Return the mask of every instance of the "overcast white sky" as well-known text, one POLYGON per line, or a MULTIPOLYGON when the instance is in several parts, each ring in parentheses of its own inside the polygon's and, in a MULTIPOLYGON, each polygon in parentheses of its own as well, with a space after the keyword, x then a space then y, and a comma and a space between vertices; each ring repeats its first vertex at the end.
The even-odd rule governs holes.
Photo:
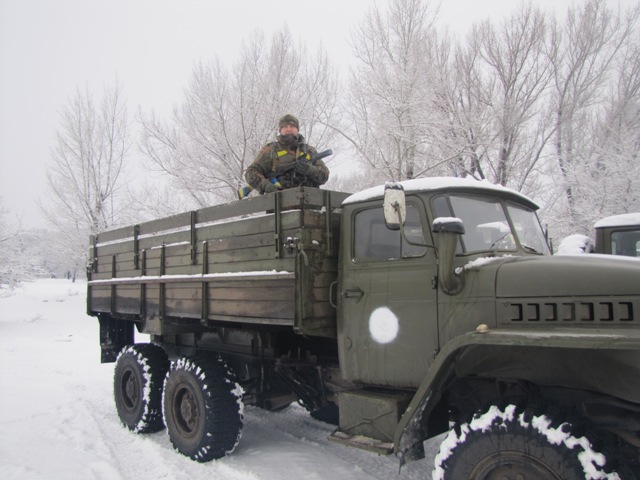
MULTIPOLYGON (((311 51, 320 42, 339 65, 347 65, 350 53, 346 42, 351 28, 360 21, 376 0, 21 0, 0 0, 0 196, 5 207, 27 227, 43 225, 36 202, 45 186, 45 168, 56 130, 59 126, 59 112, 76 91, 86 85, 98 101, 104 87, 113 85, 116 78, 121 82, 131 115, 141 106, 146 111, 153 109, 162 114, 168 114, 172 106, 180 102, 194 62, 218 56, 230 65, 241 42, 258 28, 269 34, 287 24, 295 38, 304 41, 311 51)), ((474 22, 489 16, 503 16, 519 4, 519 0, 443 0, 440 21, 456 31, 463 32, 474 22)), ((564 11, 572 0, 533 0, 538 4, 564 11)), ((638 0, 621 0, 626 6, 638 0)), ((386 5, 386 0, 378 0, 377 4, 386 5)))

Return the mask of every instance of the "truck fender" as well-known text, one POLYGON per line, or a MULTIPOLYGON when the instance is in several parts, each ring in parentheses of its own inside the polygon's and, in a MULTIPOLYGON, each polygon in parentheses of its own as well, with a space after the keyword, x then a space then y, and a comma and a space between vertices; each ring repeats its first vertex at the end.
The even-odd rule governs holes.
POLYGON ((457 337, 448 342, 438 354, 399 422, 394 435, 394 453, 400 458, 401 464, 425 457, 421 447, 423 440, 431 436, 425 429, 431 415, 439 413, 435 411, 448 381, 455 376, 455 370, 465 351, 472 347, 505 347, 503 346, 568 349, 616 350, 640 351, 640 332, 620 329, 594 330, 569 333, 565 330, 539 332, 511 329, 491 330, 482 324, 477 330, 457 337))

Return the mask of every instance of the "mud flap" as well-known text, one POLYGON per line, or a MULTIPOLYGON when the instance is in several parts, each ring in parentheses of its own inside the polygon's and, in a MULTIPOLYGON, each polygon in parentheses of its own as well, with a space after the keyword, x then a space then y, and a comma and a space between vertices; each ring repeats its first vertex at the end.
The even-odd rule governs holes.
POLYGON ((118 354, 123 347, 134 343, 134 322, 114 318, 109 315, 99 315, 101 356, 101 363, 110 363, 115 362, 118 354))

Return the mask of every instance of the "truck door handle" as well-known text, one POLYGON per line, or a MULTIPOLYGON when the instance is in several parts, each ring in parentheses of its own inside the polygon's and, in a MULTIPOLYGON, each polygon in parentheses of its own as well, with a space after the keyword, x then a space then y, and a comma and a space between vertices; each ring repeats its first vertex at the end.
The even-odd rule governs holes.
POLYGON ((360 288, 356 287, 356 289, 350 290, 344 290, 342 293, 342 297, 346 299, 352 298, 359 299, 364 295, 364 293, 360 288))

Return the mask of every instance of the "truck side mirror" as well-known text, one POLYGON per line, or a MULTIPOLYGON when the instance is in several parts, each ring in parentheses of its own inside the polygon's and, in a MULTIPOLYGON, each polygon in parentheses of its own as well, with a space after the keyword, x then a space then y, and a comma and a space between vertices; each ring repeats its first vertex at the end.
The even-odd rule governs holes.
POLYGON ((406 218, 406 204, 404 190, 403 186, 399 183, 387 182, 385 185, 383 209, 386 226, 392 230, 399 230, 402 224, 404 225, 406 218))

